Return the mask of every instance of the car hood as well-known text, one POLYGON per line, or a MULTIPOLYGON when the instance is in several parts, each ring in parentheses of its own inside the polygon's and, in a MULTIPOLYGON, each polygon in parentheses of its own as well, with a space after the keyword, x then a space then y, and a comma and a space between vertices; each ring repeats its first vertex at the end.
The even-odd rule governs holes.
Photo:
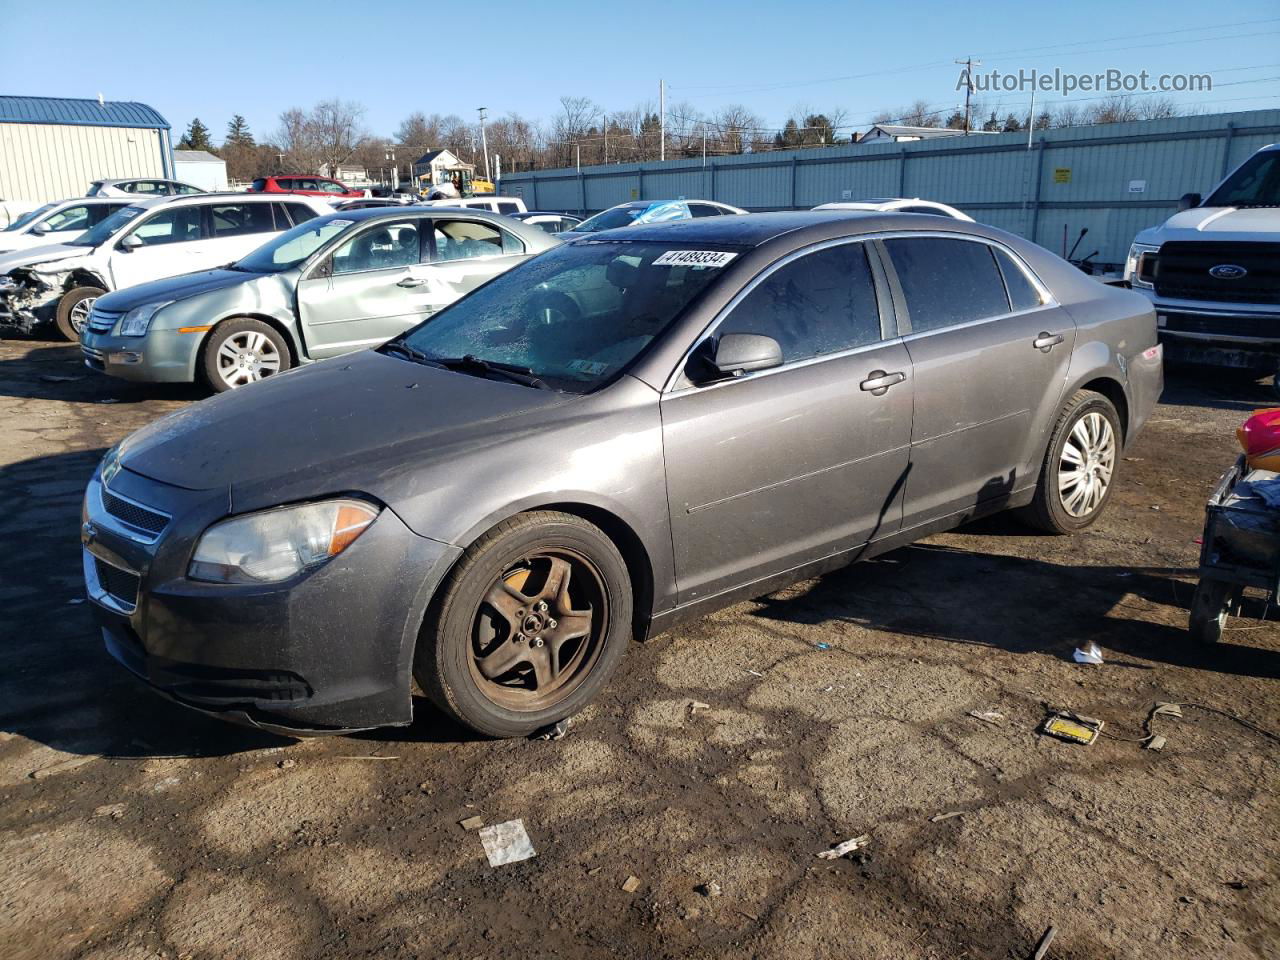
POLYGON ((1201 207, 1182 211, 1169 218, 1162 226, 1145 231, 1139 235, 1138 242, 1160 243, 1171 240, 1272 241, 1280 234, 1280 208, 1201 207))
POLYGON ((166 278, 126 288, 103 297, 98 302, 102 309, 116 311, 127 311, 145 304, 179 301, 209 292, 224 289, 263 278, 268 275, 219 268, 212 270, 166 278))
POLYGON ((119 446, 120 465, 132 472, 185 489, 229 490, 235 510, 242 509, 242 492, 248 500, 278 496, 277 502, 349 490, 364 491, 389 502, 413 480, 426 458, 451 458, 466 448, 498 442, 501 435, 528 429, 535 414, 575 400, 577 396, 460 374, 367 350, 301 368, 194 404, 134 433, 119 446))
POLYGON ((0 276, 15 268, 24 267, 83 256, 91 252, 93 248, 66 244, 51 244, 41 246, 29 247, 0 257, 0 276))

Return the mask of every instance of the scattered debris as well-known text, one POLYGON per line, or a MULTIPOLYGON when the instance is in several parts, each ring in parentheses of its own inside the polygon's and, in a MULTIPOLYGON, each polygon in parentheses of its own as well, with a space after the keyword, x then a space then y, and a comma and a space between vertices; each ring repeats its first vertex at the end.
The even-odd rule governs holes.
POLYGON ((392 761, 399 760, 400 756, 366 755, 339 755, 337 759, 361 761, 392 761))
POLYGON ((629 875, 624 881, 621 886, 621 890, 629 894, 635 892, 640 886, 640 879, 634 875, 629 875))
POLYGON ((695 891, 705 897, 710 898, 720 897, 722 893, 721 885, 716 880, 710 880, 695 887, 695 891))
POLYGON ((935 823, 950 819, 964 816, 964 811, 952 811, 950 812, 939 813, 929 817, 930 822, 935 823))
POLYGON ((277 762, 277 767, 280 769, 287 769, 295 767, 297 762, 295 759, 289 758, 291 759, 284 759, 277 762))
POLYGON ((1043 935, 1033 955, 1033 960, 1043 960, 1046 955, 1056 933, 1056 928, 1050 925, 1043 935))
POLYGON ((423 781, 418 784, 419 790, 425 794, 430 795, 432 792, 431 784, 427 781, 423 781))
POLYGON ((1004 715, 996 711, 982 711, 970 710, 967 715, 971 717, 993 725, 1000 725, 1004 719, 1004 715))
POLYGON ((1224 884, 1230 888, 1238 890, 1242 890, 1248 888, 1248 883, 1241 879, 1232 879, 1234 880, 1224 881, 1224 884))
POLYGON ((554 741, 563 739, 568 733, 571 723, 571 718, 565 718, 553 724, 548 725, 536 731, 531 735, 532 739, 543 741, 554 741))
POLYGON ((96 807, 93 813, 93 818, 104 817, 109 817, 113 819, 121 819, 124 815, 126 807, 124 803, 115 803, 96 807))
POLYGON ((1166 737, 1159 735, 1154 735, 1144 744, 1144 749, 1155 751, 1161 751, 1167 743, 1166 737))
POLYGON ((1073 653, 1074 660, 1078 663, 1099 665, 1104 663, 1102 653, 1096 642, 1090 641, 1084 649, 1076 648, 1073 653))
POLYGON ((1049 714, 1041 728, 1042 733, 1067 741, 1088 745, 1093 743, 1104 726, 1104 721, 1080 715, 1067 711, 1054 711, 1049 714))
POLYGON ((98 759, 96 755, 75 757, 32 771, 30 777, 36 780, 41 780, 51 776, 72 770, 98 759))
POLYGON ((536 853, 521 820, 516 819, 481 829, 479 835, 491 867, 518 862, 535 857, 536 853))
POLYGON ((1179 897, 1179 902, 1187 904, 1194 904, 1197 902, 1195 898, 1191 896, 1187 895, 1183 895, 1179 897))
POLYGON ((743 910, 737 909, 739 910, 734 911, 738 913, 742 916, 754 922, 759 922, 759 917, 756 915, 743 910))
POLYGON ((862 835, 843 842, 829 849, 816 854, 817 858, 832 860, 841 858, 860 849, 870 841, 870 835, 862 835))
POLYGON ((753 676, 759 677, 763 677, 765 675, 760 672, 753 669, 746 669, 745 672, 753 676))
POLYGON ((709 710, 712 708, 709 704, 699 701, 694 700, 689 703, 688 708, 689 716, 692 717, 703 711, 709 710))
POLYGON ((1158 505, 1151 505, 1150 509, 1154 511, 1160 511, 1161 507, 1158 505))
POLYGON ((1142 462, 1145 458, 1135 457, 1124 457, 1123 459, 1127 462, 1142 462))
POLYGON ((86 378, 82 376, 72 376, 48 374, 44 374, 39 377, 41 381, 53 383, 79 381, 86 378))
POLYGON ((1161 715, 1167 715, 1182 719, 1183 715, 1180 704, 1169 702, 1157 702, 1152 712, 1152 716, 1161 715))
POLYGON ((815 645, 816 649, 824 651, 831 649, 831 644, 824 642, 817 642, 815 645))
POLYGON ((473 816, 460 821, 459 824, 464 830, 475 830, 484 826, 484 818, 480 816, 473 816))

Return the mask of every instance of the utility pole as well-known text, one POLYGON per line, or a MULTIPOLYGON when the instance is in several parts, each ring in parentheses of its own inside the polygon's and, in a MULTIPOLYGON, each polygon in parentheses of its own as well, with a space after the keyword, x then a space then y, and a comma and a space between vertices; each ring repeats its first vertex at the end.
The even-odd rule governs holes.
POLYGON ((1027 140, 1027 150, 1030 151, 1032 147, 1032 135, 1035 123, 1035 89, 1033 85, 1032 92, 1031 103, 1027 128, 1028 133, 1027 140))
POLYGON ((602 116, 603 129, 604 151, 604 164, 608 165, 608 122, 607 113, 602 116))
POLYGON ((481 139, 485 168, 485 179, 492 182, 490 171, 489 157, 487 149, 487 140, 485 124, 486 108, 482 106, 478 108, 479 114, 481 139))
POLYGON ((706 131, 704 126, 702 133, 702 165, 705 169, 706 163, 706 131))
POLYGON ((580 143, 576 141, 574 142, 575 150, 575 166, 579 174, 581 173, 580 152, 580 143))
POLYGON ((659 89, 660 95, 660 161, 665 161, 665 85, 664 81, 660 79, 659 89))
POLYGON ((981 66, 982 61, 973 59, 971 55, 964 60, 958 59, 954 63, 965 65, 964 77, 965 81, 965 120, 964 135, 969 135, 971 128, 971 96, 973 89, 972 70, 975 65, 981 66))

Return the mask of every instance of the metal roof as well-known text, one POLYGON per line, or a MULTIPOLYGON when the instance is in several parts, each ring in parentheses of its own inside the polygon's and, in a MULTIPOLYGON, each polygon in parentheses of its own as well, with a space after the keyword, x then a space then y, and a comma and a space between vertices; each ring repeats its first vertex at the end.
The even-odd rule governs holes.
POLYGON ((99 101, 95 99, 40 97, 0 96, 0 123, 20 123, 170 129, 169 123, 152 107, 136 102, 99 101))
POLYGON ((183 150, 175 149, 173 153, 175 161, 184 162, 224 162, 221 158, 207 151, 201 150, 183 150))

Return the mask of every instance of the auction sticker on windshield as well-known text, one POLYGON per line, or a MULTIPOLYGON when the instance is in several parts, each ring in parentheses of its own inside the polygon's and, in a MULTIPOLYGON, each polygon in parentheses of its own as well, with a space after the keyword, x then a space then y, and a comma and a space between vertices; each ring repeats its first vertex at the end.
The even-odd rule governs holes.
POLYGON ((653 262, 653 266, 666 266, 723 267, 737 257, 737 253, 731 252, 700 250, 675 250, 665 252, 653 262))

